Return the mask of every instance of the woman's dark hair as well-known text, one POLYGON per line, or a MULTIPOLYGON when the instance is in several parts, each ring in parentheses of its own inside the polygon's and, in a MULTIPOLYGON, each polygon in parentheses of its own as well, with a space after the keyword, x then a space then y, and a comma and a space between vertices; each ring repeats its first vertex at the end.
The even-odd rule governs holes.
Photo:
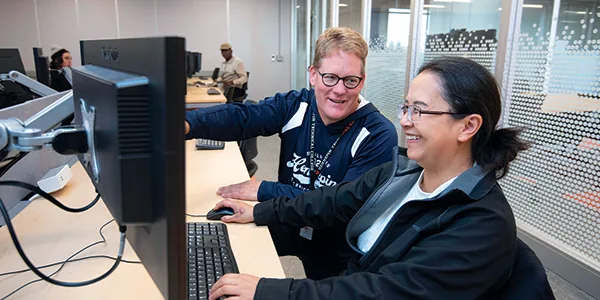
POLYGON ((49 65, 50 69, 54 69, 57 70, 61 68, 62 68, 63 59, 62 57, 64 53, 70 53, 69 51, 65 49, 62 49, 60 50, 51 56, 51 61, 49 65))
POLYGON ((495 129, 501 115, 502 106, 499 88, 494 77, 486 68, 471 60, 459 57, 441 57, 425 64, 420 68, 418 73, 429 72, 439 77, 442 96, 451 107, 451 111, 460 114, 451 116, 459 120, 469 114, 478 114, 483 118, 482 126, 473 138, 471 149, 474 161, 481 165, 497 170, 497 179, 503 178, 508 172, 509 164, 517 155, 519 151, 528 149, 529 145, 518 137, 523 128, 509 128, 495 129))

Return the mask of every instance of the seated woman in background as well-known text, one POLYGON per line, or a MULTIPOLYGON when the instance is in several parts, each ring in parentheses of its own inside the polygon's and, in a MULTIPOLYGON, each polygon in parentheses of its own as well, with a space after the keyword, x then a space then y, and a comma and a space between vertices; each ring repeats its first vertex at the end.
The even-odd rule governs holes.
POLYGON ((60 92, 72 89, 72 76, 71 72, 72 58, 71 53, 66 49, 56 46, 52 46, 50 53, 51 58, 50 67, 50 87, 56 91, 60 92))
MULTIPOLYGON (((340 223, 346 224, 346 241, 356 253, 340 275, 316 281, 309 279, 271 279, 242 274, 227 274, 215 283, 209 298, 214 300, 224 295, 248 299, 490 299, 496 296, 510 277, 515 251, 516 229, 514 216, 497 180, 507 174, 510 162, 528 145, 519 139, 520 130, 508 128, 496 129, 501 113, 501 100, 498 86, 492 74, 479 64, 464 58, 446 57, 424 64, 411 84, 407 98, 401 105, 398 116, 406 137, 407 157, 396 155, 394 161, 373 169, 354 181, 305 193, 294 199, 277 198, 251 206, 245 203, 227 199, 218 203, 215 208, 232 207, 235 215, 223 217, 223 222, 254 223, 275 228, 283 223, 322 229, 340 223)), ((285 238, 272 237, 280 255, 282 249, 303 249, 294 245, 281 245, 285 238)))

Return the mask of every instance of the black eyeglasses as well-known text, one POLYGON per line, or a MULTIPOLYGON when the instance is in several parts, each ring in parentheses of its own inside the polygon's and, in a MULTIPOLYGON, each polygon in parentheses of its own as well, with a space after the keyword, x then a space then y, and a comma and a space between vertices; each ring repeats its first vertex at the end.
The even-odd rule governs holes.
POLYGON ((340 77, 332 73, 321 73, 321 72, 317 70, 318 74, 322 77, 322 81, 325 86, 332 87, 336 85, 340 80, 342 80, 345 87, 349 89, 353 89, 357 87, 363 79, 363 78, 356 76, 352 76, 340 77))
POLYGON ((456 115, 468 115, 464 113, 457 113, 441 111, 422 110, 422 109, 413 105, 401 104, 398 110, 398 118, 401 119, 406 114, 408 114, 408 120, 412 123, 416 123, 420 121, 422 114, 441 115, 445 114, 456 115))

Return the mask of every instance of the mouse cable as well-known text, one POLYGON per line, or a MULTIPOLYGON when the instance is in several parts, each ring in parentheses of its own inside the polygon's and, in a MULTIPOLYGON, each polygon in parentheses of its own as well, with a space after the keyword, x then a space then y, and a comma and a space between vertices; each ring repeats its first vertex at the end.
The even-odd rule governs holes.
POLYGON ((46 281, 53 284, 66 287, 76 287, 89 285, 97 282, 105 278, 115 270, 119 264, 122 258, 125 246, 126 226, 119 225, 120 237, 120 245, 116 261, 108 271, 96 278, 80 282, 67 282, 56 280, 47 276, 38 270, 32 263, 24 252, 19 241, 6 208, 2 200, 0 198, 0 212, 5 220, 12 240, 15 247, 20 256, 25 263, 37 276, 46 281))
MULTIPOLYGON (((50 277, 58 273, 67 263, 81 261, 89 259, 100 258, 106 258, 116 260, 117 258, 111 256, 105 255, 96 255, 86 256, 78 258, 72 259, 76 256, 82 252, 98 244, 107 242, 102 232, 103 229, 112 222, 115 220, 113 219, 104 224, 99 230, 99 233, 103 241, 98 241, 91 244, 83 248, 72 255, 64 261, 54 263, 45 265, 38 267, 40 269, 51 267, 60 264, 61 266, 51 274, 48 276, 50 277)), ((36 279, 26 283, 15 290, 9 294, 0 299, 3 300, 15 294, 24 288, 34 283, 42 281, 42 279, 36 279)), ((28 272, 32 270, 28 269, 23 269, 21 270, 8 272, 4 273, 0 273, 0 277, 10 275, 28 272)), ((122 259, 121 262, 124 263, 137 264, 141 264, 141 261, 134 261, 126 260, 122 259)))
POLYGON ((45 192, 40 188, 36 186, 23 182, 19 181, 10 181, 0 181, 0 186, 10 186, 19 187, 28 190, 37 194, 54 204, 56 206, 68 212, 75 213, 84 212, 92 207, 98 202, 100 198, 100 194, 98 193, 93 201, 87 205, 83 207, 79 208, 74 208, 68 207, 63 204, 51 195, 45 192))
POLYGON ((204 215, 190 214, 186 213, 186 216, 195 217, 204 217, 204 218, 208 215, 204 215))

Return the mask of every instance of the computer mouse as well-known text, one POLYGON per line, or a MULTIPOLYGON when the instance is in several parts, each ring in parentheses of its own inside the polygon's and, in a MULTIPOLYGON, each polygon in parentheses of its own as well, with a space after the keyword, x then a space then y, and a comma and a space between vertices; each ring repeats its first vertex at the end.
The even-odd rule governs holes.
POLYGON ((206 218, 209 220, 220 220, 224 216, 230 216, 234 214, 234 213, 233 209, 227 207, 223 207, 221 208, 216 210, 212 209, 208 212, 206 218))

